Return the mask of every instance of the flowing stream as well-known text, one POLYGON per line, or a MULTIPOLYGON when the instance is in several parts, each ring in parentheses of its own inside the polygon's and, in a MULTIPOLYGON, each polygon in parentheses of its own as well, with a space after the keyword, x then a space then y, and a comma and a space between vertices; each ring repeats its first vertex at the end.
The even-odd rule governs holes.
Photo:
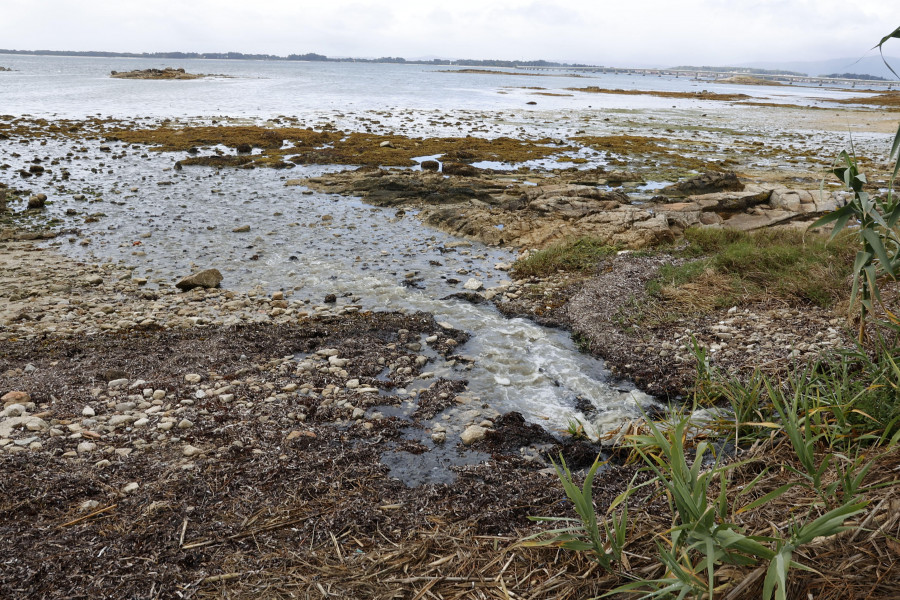
MULTIPOLYGON (((301 186, 285 186, 285 179, 319 175, 330 167, 298 167, 285 173, 268 169, 215 171, 201 166, 173 170, 174 156, 146 152, 145 148, 112 143, 109 152, 100 152, 98 141, 76 156, 66 156, 72 149, 59 142, 40 145, 40 155, 59 159, 72 176, 48 210, 64 221, 69 208, 82 213, 103 212, 98 223, 80 226, 91 242, 87 247, 57 239, 52 245, 72 257, 98 262, 119 261, 131 265, 152 284, 169 283, 198 268, 218 268, 224 275, 223 287, 240 291, 260 287, 266 292, 280 290, 319 305, 327 294, 336 294, 339 305, 350 302, 372 310, 428 311, 436 320, 470 332, 472 337, 459 353, 475 360, 472 367, 462 372, 435 356, 426 368, 430 375, 420 380, 419 388, 439 377, 468 379, 468 394, 499 412, 515 410, 551 430, 563 430, 576 418, 593 434, 638 415, 638 404, 651 401, 626 382, 611 382, 602 362, 579 352, 567 332, 541 327, 527 320, 504 318, 490 303, 475 304, 445 297, 463 290, 462 283, 474 277, 489 289, 507 278, 507 272, 495 267, 514 262, 513 252, 462 240, 422 225, 413 213, 369 206, 357 199, 312 192, 301 186), (590 418, 576 407, 593 406, 590 418), (249 231, 237 234, 231 230, 249 225, 249 231)), ((14 160, 24 165, 27 155, 14 160)))

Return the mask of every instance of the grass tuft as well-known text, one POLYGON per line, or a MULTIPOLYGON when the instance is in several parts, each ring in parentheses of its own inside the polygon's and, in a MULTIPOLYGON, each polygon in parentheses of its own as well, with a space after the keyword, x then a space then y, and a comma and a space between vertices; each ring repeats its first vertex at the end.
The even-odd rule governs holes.
POLYGON ((598 238, 582 237, 577 239, 564 242, 534 253, 524 259, 517 261, 513 267, 512 273, 515 278, 543 277, 551 275, 561 271, 588 273, 595 270, 599 261, 615 253, 618 248, 602 243, 598 238))
POLYGON ((727 307, 742 303, 775 301, 795 306, 832 306, 848 297, 847 279, 850 274, 856 249, 855 242, 850 236, 841 236, 828 243, 823 236, 791 230, 769 230, 753 232, 705 228, 687 230, 684 235, 688 245, 676 254, 691 260, 678 265, 668 265, 662 268, 658 276, 648 284, 648 292, 657 297, 691 309, 705 311, 727 307))

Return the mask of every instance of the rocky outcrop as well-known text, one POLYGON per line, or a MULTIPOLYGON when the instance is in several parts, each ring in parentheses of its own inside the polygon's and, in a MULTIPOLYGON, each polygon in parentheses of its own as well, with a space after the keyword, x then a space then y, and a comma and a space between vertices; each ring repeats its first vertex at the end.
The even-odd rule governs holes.
POLYGON ((674 235, 665 215, 631 206, 626 206, 613 210, 596 212, 581 218, 573 219, 555 215, 544 215, 531 211, 506 212, 501 210, 448 208, 442 209, 424 209, 420 215, 427 224, 456 235, 481 241, 491 245, 509 245, 533 248, 540 248, 568 238, 587 236, 601 238, 605 243, 636 249, 674 240, 674 235))
POLYGON ((136 70, 124 72, 111 71, 110 77, 122 79, 142 79, 165 80, 173 80, 196 79, 210 76, 211 75, 186 73, 183 68, 173 68, 169 67, 164 69, 152 69, 136 70))
POLYGON ((733 174, 707 174, 666 189, 675 194, 684 194, 675 201, 672 196, 657 196, 648 201, 636 202, 623 191, 584 183, 561 182, 558 177, 533 185, 511 181, 511 177, 484 171, 477 177, 448 176, 424 171, 392 171, 375 168, 360 169, 303 180, 291 180, 285 185, 303 185, 314 190, 358 196, 378 206, 413 206, 421 210, 420 216, 427 224, 456 235, 494 245, 540 248, 562 240, 584 236, 597 237, 605 243, 635 249, 675 240, 689 227, 727 227, 746 231, 773 226, 808 226, 817 215, 836 208, 846 201, 839 191, 822 195, 818 192, 766 184, 744 184, 733 174), (687 193, 697 189, 704 193, 687 193))
POLYGON ((552 185, 550 186, 539 186, 525 191, 520 195, 526 206, 530 209, 540 213, 557 215, 568 218, 582 217, 599 212, 612 210, 624 204, 628 204, 630 200, 625 192, 603 190, 593 187, 578 185, 552 185))

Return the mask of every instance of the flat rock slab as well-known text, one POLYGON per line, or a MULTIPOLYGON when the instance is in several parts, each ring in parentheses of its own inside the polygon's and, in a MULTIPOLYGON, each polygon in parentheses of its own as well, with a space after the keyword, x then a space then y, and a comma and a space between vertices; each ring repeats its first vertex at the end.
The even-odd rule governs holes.
POLYGON ((788 221, 798 216, 796 212, 777 210, 771 210, 755 214, 739 213, 723 222, 721 226, 742 231, 751 231, 768 227, 788 221))

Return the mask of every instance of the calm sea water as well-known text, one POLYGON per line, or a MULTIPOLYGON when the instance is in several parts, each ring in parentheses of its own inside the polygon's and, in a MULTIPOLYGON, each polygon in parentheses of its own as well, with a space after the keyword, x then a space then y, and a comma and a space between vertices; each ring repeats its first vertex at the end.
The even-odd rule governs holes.
POLYGON ((691 99, 658 98, 650 96, 615 96, 567 92, 566 88, 592 87, 694 92, 706 89, 721 93, 744 93, 760 100, 806 104, 820 99, 855 95, 848 92, 801 86, 764 87, 716 84, 683 78, 604 74, 512 74, 506 75, 454 73, 455 67, 420 65, 224 60, 177 60, 0 55, 0 64, 15 71, 0 73, 0 111, 4 114, 66 117, 105 116, 121 117, 142 116, 173 117, 216 116, 269 118, 281 115, 289 116, 400 109, 460 111, 577 111, 591 109, 715 108, 718 103, 691 99), (181 81, 111 80, 110 70, 122 71, 180 66, 189 72, 227 75, 223 78, 181 81), (535 95, 541 91, 573 94, 568 96, 535 95))

